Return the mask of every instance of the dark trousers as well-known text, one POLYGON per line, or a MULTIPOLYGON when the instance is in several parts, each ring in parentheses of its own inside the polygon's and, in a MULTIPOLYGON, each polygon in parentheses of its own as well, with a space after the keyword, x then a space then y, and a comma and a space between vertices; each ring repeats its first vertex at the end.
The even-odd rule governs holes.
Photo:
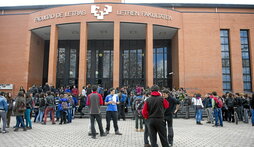
POLYGON ((233 107, 229 107, 228 110, 228 121, 231 122, 231 121, 234 122, 234 108, 233 107))
POLYGON ((173 139, 174 135, 173 128, 173 115, 171 116, 167 116, 169 117, 165 118, 166 123, 168 127, 168 140, 169 144, 173 144, 173 139))
POLYGON ((116 133, 118 131, 117 116, 117 114, 118 116, 117 111, 106 111, 106 124, 107 122, 106 126, 106 130, 109 131, 110 129, 110 124, 111 118, 113 120, 114 128, 116 133))
POLYGON ((25 128, 24 120, 23 120, 22 116, 16 116, 16 124, 15 128, 19 128, 19 127, 21 123, 21 127, 24 128, 25 128))
POLYGON ((96 132, 94 122, 95 124, 95 120, 96 120, 100 131, 100 135, 103 135, 104 133, 103 126, 102 125, 102 121, 101 114, 90 114, 90 118, 91 128, 92 136, 96 136, 96 132))
POLYGON ((145 124, 144 138, 144 142, 145 144, 149 144, 149 140, 148 139, 149 135, 148 124, 147 120, 144 120, 145 124))
POLYGON ((7 120, 7 126, 9 127, 10 126, 10 122, 12 113, 12 110, 8 110, 7 113, 7 118, 6 116, 7 120))
POLYGON ((121 117, 124 121, 125 119, 125 105, 124 104, 120 104, 119 106, 118 104, 118 108, 119 112, 118 115, 118 119, 119 121, 121 117))
POLYGON ((166 126, 165 122, 163 118, 149 118, 148 121, 148 125, 150 137, 151 145, 153 147, 157 147, 157 132, 159 135, 162 146, 163 147, 169 147, 168 141, 167 139, 166 126))
POLYGON ((61 112, 60 110, 60 118, 61 116, 60 124, 64 123, 65 125, 66 121, 66 112, 62 110, 61 112))

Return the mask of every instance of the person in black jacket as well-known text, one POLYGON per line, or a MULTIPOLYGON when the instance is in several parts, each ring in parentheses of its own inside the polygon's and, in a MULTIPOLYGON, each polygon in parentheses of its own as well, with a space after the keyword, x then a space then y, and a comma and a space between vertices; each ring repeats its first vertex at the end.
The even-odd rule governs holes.
POLYGON ((174 98, 170 95, 170 91, 166 89, 162 91, 163 98, 164 98, 169 102, 170 106, 170 107, 166 109, 164 116, 165 121, 168 126, 168 141, 171 146, 173 146, 173 139, 174 135, 173 128, 173 114, 177 112, 180 106, 180 105, 179 101, 174 98))
POLYGON ((169 144, 167 139, 166 130, 166 126, 164 118, 165 108, 166 110, 169 106, 169 104, 167 100, 163 98, 159 92, 159 87, 156 85, 155 85, 151 87, 151 97, 146 100, 148 101, 145 101, 143 110, 142 111, 143 117, 146 119, 148 119, 148 128, 150 136, 151 146, 153 147, 157 147, 157 133, 159 134, 160 140, 163 147, 169 147, 169 144))
POLYGON ((234 116, 233 118, 234 113, 235 101, 234 96, 231 92, 230 94, 229 92, 228 97, 226 100, 226 104, 228 108, 228 122, 234 122, 234 116))
POLYGON ((252 94, 252 98, 250 104, 252 115, 252 126, 254 126, 254 94, 252 94))

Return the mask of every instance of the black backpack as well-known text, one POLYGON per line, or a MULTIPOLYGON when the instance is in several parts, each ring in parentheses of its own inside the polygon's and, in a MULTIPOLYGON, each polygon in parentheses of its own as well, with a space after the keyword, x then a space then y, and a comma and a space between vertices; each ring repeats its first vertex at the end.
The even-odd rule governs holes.
POLYGON ((227 102, 227 106, 232 108, 233 106, 234 108, 234 102, 233 98, 228 98, 227 102))
POLYGON ((144 107, 143 99, 139 98, 137 98, 135 102, 135 109, 137 113, 138 117, 143 117, 142 113, 143 105, 144 107))

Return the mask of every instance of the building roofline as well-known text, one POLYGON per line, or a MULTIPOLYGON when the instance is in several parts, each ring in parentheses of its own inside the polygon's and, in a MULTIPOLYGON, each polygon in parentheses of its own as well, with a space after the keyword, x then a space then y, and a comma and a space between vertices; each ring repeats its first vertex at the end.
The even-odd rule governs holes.
MULTIPOLYGON (((193 8, 238 8, 245 9, 249 8, 250 9, 254 9, 254 5, 248 4, 215 4, 197 3, 110 3, 113 4, 123 4, 138 5, 145 6, 162 7, 162 8, 169 7, 173 7, 178 8, 176 7, 193 8)), ((106 2, 102 2, 104 3, 87 3, 69 4, 64 4, 46 5, 37 5, 19 6, 8 6, 0 7, 0 10, 20 10, 39 9, 45 9, 58 7, 75 5, 90 4, 106 4, 106 2)), ((108 2, 107 3, 108 5, 108 2)))

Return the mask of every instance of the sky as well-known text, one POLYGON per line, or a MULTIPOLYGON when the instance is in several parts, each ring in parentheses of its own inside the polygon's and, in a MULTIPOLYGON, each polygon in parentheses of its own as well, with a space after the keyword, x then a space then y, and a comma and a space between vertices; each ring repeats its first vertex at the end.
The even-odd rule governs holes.
MULTIPOLYGON (((95 1, 93 0, 0 0, 0 6, 15 6, 34 5, 44 5, 61 4, 71 4, 88 3, 92 3, 95 1)), ((128 3, 155 3, 153 2, 160 3, 204 3, 223 4, 254 4, 254 0, 123 0, 123 2, 128 3)))

